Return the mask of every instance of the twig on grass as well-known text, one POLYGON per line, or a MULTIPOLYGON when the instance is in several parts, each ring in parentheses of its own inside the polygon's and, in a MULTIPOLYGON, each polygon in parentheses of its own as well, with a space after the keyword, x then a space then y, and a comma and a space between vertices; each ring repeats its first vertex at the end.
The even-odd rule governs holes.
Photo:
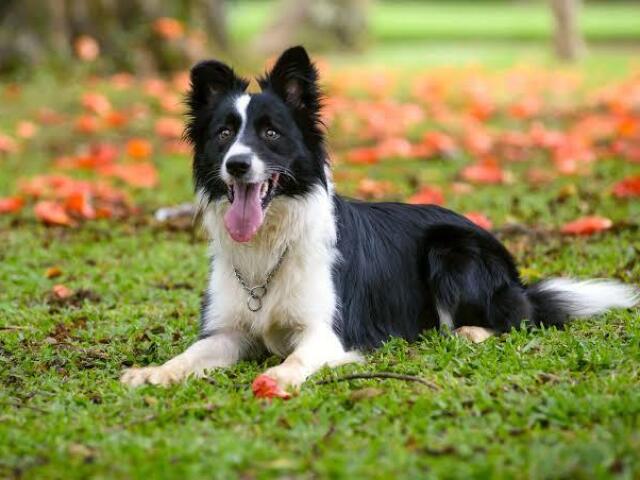
POLYGON ((338 382, 360 379, 394 379, 412 382, 416 382, 426 386, 433 390, 440 390, 440 387, 434 383, 420 377, 411 375, 401 374, 390 372, 374 372, 368 373, 359 373, 349 374, 339 377, 317 381, 316 384, 321 385, 338 382))

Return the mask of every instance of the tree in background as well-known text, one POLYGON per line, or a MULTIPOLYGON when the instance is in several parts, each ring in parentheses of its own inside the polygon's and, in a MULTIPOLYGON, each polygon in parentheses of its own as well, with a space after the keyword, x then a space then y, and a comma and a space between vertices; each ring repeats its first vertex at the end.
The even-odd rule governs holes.
POLYGON ((170 2, 154 0, 5 0, 0 3, 0 72, 32 67, 44 62, 63 63, 76 58, 88 61, 95 60, 99 55, 116 68, 147 71, 159 71, 183 68, 205 55, 209 47, 223 51, 228 44, 223 0, 178 0, 170 2))
POLYGON ((367 15, 369 0, 281 0, 281 4, 277 10, 280 14, 260 37, 256 44, 256 48, 263 53, 274 53, 294 44, 303 44, 312 49, 340 48, 352 49, 361 47, 366 39, 368 28, 367 15))
POLYGON ((554 41, 556 53, 560 59, 571 61, 579 57, 584 52, 585 44, 579 26, 578 16, 581 5, 580 0, 551 0, 551 6, 555 22, 554 41))

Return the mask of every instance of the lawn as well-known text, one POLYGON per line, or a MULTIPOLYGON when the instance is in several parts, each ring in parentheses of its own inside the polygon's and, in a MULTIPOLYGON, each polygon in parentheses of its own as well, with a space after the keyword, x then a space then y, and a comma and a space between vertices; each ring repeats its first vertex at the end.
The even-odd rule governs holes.
MULTIPOLYGON (((52 163, 62 155, 78 160, 89 145, 105 142, 119 149, 135 136, 149 141, 154 153, 148 156, 118 151, 118 163, 153 162, 160 178, 151 190, 113 183, 129 193, 135 206, 123 219, 79 220, 76 227, 46 226, 35 218, 30 197, 21 213, 0 216, 0 477, 15 478, 490 478, 638 478, 640 474, 640 312, 620 311, 571 324, 566 330, 515 331, 475 345, 430 331, 415 345, 395 339, 368 355, 366 364, 319 372, 289 402, 254 400, 249 387, 254 377, 278 359, 246 363, 165 389, 148 387, 133 390, 120 385, 117 377, 125 366, 159 364, 180 352, 196 339, 199 297, 207 277, 206 242, 199 230, 183 223, 159 224, 152 219, 155 208, 191 200, 189 154, 175 152, 174 133, 158 130, 156 119, 179 116, 161 99, 179 90, 177 83, 135 82, 125 87, 114 79, 94 80, 80 74, 62 79, 41 73, 19 91, 9 83, 0 86, 0 131, 18 144, 14 152, 0 154, 0 197, 21 193, 19 180, 54 171, 77 178, 95 179, 92 169, 55 170, 52 163), (422 377, 432 385, 392 379, 330 381, 354 372, 396 372, 422 377), (113 111, 126 113, 127 125, 104 127, 105 109, 82 96, 88 91, 106 96, 113 111), (14 133, 20 121, 32 121, 39 130, 28 139, 14 133), (66 286, 73 295, 60 299, 52 290, 55 284, 66 286), (79 128, 82 115, 95 119, 95 131, 79 128), (59 123, 48 123, 41 107, 62 115, 59 123)), ((442 130, 447 118, 421 117, 394 136, 395 148, 381 147, 380 132, 369 121, 381 114, 395 126, 416 108, 433 113, 440 99, 457 115, 484 114, 494 142, 501 132, 526 131, 536 120, 553 130, 596 135, 592 122, 575 123, 599 111, 589 100, 602 85, 635 85, 622 54, 610 63, 604 54, 570 70, 534 63, 522 78, 519 68, 433 67, 397 65, 383 76, 374 75, 375 67, 336 62, 327 82, 331 96, 347 103, 329 105, 338 115, 329 123, 338 191, 363 198, 405 199, 423 188, 443 194, 446 207, 486 215, 518 260, 527 281, 549 276, 612 277, 640 284, 640 201, 612 195, 613 184, 640 171, 631 150, 612 154, 608 138, 594 141, 596 160, 578 154, 578 171, 559 173, 566 163, 554 164, 541 149, 525 147, 526 158, 514 158, 500 149, 498 182, 474 181, 463 169, 478 161, 478 124, 464 135, 452 127, 457 153, 405 155, 398 134, 419 146, 424 132, 442 130), (545 101, 542 111, 525 118, 504 113, 520 101, 518 86, 527 79, 542 79, 542 90, 528 93, 545 101), (558 230, 567 222, 592 213, 612 220, 611 229, 585 237, 563 236, 558 230), (564 94, 568 113, 546 96, 572 77, 584 79, 564 94), (451 84, 451 96, 429 99, 413 90, 422 78, 438 92, 451 84), (476 97, 489 84, 494 113, 473 110, 487 105, 487 97, 476 97), (409 108, 399 113, 382 99, 394 98, 409 108)), ((521 57, 508 48, 498 51, 500 65, 520 65, 521 57)), ((622 134, 633 134, 633 113, 622 134)), ((630 95, 620 95, 612 105, 623 106, 630 95)))
MULTIPOLYGON (((467 41, 472 40, 495 41, 541 41, 552 37, 552 16, 546 1, 509 2, 505 1, 393 1, 372 2, 370 23, 372 40, 376 42, 438 41, 447 40, 467 41)), ((584 6, 580 24, 588 41, 637 41, 640 36, 640 18, 637 2, 589 2, 584 6)), ((269 15, 277 6, 274 0, 249 1, 244 0, 232 3, 229 10, 232 36, 238 41, 245 41, 252 38, 268 24, 269 15)))

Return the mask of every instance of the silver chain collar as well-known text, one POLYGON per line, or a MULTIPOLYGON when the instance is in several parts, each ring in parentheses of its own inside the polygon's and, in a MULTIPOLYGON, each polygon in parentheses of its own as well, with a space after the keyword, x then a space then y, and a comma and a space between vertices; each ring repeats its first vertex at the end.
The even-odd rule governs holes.
POLYGON ((249 296, 246 303, 248 309, 252 312, 258 312, 262 307, 262 300, 268 292, 267 287, 273 277, 279 269, 288 251, 288 247, 284 249, 284 250, 278 261, 271 271, 267 275, 264 283, 260 285, 252 287, 249 287, 240 274, 236 267, 234 265, 234 273, 238 281, 242 287, 248 294, 249 296))

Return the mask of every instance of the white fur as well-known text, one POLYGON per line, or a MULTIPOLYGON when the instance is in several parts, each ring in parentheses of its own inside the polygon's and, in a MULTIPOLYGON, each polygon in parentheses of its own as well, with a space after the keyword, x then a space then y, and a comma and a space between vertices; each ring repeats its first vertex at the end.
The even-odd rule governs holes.
POLYGON ((568 305, 571 315, 578 317, 588 316, 602 313, 611 308, 630 308, 640 303, 640 292, 636 287, 613 280, 601 280, 597 279, 581 281, 567 278, 554 278, 541 282, 540 290, 556 292, 568 305))
POLYGON ((201 376, 207 369, 231 366, 237 362, 250 347, 248 340, 241 332, 233 331, 226 331, 200 340, 193 344, 184 352, 160 366, 154 366, 142 368, 134 368, 126 370, 121 377, 122 382, 134 387, 146 383, 161 385, 166 385, 182 380, 190 375, 201 376))
POLYGON ((485 341, 495 334, 493 330, 482 327, 472 326, 464 326, 454 330, 454 334, 458 336, 466 339, 474 343, 481 343, 485 341))
MULTIPOLYGON (((239 358, 247 357, 253 350, 263 348, 282 357, 289 357, 280 365, 265 372, 276 379, 280 387, 298 386, 310 375, 326 364, 331 366, 360 360, 360 356, 355 352, 346 352, 333 329, 333 319, 338 303, 331 275, 332 267, 338 256, 336 245, 336 226, 331 195, 323 186, 317 186, 309 194, 296 198, 276 197, 268 207, 263 224, 253 239, 245 244, 232 241, 224 226, 223 217, 230 204, 225 198, 209 203, 204 191, 198 192, 200 209, 203 215, 203 224, 211 237, 212 271, 208 286, 210 302, 203 314, 203 330, 213 335, 196 343, 185 352, 157 369, 165 369, 168 382, 175 381, 191 373, 199 374, 202 370, 234 363, 239 358), (260 310, 252 313, 246 303, 248 296, 235 277, 233 268, 237 268, 249 286, 263 285, 267 273, 273 269, 282 253, 288 247, 288 252, 279 269, 270 282, 260 310), (225 352, 211 352, 218 349, 214 343, 201 343, 224 335, 225 352), (229 332, 233 332, 236 349, 229 347, 229 332)), ((151 381, 151 376, 144 372, 137 374, 125 374, 122 381, 134 385, 151 381)))
POLYGON ((251 148, 244 143, 246 127, 247 127, 247 109, 252 97, 248 94, 243 94, 236 99, 235 103, 235 107, 241 119, 240 127, 236 135, 234 143, 230 146, 223 159, 223 166, 221 170, 221 176, 226 183, 232 183, 234 179, 228 173, 226 167, 227 160, 235 155, 252 154, 251 168, 247 176, 247 183, 258 183, 266 180, 266 167, 263 161, 255 154, 251 148))
POLYGON ((439 305, 437 305, 437 311, 439 319, 439 325, 440 329, 445 328, 451 331, 454 329, 454 324, 453 319, 449 311, 448 311, 439 305))

